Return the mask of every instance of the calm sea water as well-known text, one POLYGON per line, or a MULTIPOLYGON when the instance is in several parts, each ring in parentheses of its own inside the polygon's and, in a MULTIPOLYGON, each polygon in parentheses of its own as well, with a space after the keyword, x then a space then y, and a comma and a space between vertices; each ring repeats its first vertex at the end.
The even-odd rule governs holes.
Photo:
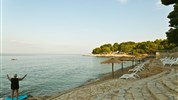
MULTIPOLYGON (((6 76, 8 74, 12 77, 16 72, 18 75, 18 77, 22 77, 26 74, 28 74, 26 78, 22 81, 20 83, 20 94, 27 93, 33 96, 41 95, 42 96, 46 96, 53 95, 59 92, 73 88, 79 86, 83 84, 87 81, 89 80, 98 78, 99 75, 111 72, 111 65, 109 64, 100 64, 100 61, 101 62, 107 59, 108 58, 97 57, 93 57, 78 55, 43 55, 32 54, 28 55, 16 54, 4 54, 2 57, 2 63, 0 77, 0 97, 3 97, 10 94, 11 89, 10 88, 10 80, 9 82, 6 76), (12 58, 16 58, 18 60, 11 60, 12 58)), ((115 70, 121 68, 120 64, 116 64, 115 66, 115 70)), ((130 66, 132 62, 126 62, 128 63, 124 63, 125 67, 130 66)))

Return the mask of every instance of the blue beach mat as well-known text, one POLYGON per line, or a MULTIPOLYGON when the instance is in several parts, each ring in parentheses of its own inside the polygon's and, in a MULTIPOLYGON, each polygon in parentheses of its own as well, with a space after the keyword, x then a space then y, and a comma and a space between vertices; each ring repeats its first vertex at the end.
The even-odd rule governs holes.
MULTIPOLYGON (((26 94, 24 95, 22 95, 18 96, 18 100, 23 100, 27 98, 29 96, 26 94)), ((4 100, 12 100, 12 98, 10 97, 5 97, 4 100)), ((16 100, 16 96, 14 96, 13 100, 16 100)))

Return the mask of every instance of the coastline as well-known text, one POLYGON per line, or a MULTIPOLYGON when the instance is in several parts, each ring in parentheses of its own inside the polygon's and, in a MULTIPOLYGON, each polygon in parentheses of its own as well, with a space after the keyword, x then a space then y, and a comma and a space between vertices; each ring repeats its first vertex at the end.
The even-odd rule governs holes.
MULTIPOLYGON (((93 80, 89 80, 84 83, 81 85, 77 87, 67 90, 60 92, 50 96, 40 96, 30 97, 26 100, 44 100, 48 99, 50 100, 61 96, 71 92, 74 91, 78 90, 78 89, 92 86, 98 84, 103 83, 107 81, 111 81, 116 79, 120 79, 119 78, 122 74, 122 70, 120 69, 115 71, 115 76, 117 76, 113 79, 110 71, 110 73, 103 74, 101 75, 97 78, 93 80)), ((163 71, 159 66, 156 70, 159 70, 157 71, 152 70, 150 74, 150 70, 149 73, 144 73, 146 72, 140 73, 141 77, 141 79, 144 78, 157 74, 163 71)), ((127 74, 129 69, 135 67, 133 66, 129 66, 125 68, 124 69, 123 73, 125 74, 126 72, 127 74)), ((131 80, 134 81, 136 80, 131 80)))
MULTIPOLYGON (((108 72, 110 73, 100 74, 97 78, 93 79, 90 79, 82 84, 76 87, 66 90, 62 91, 50 96, 39 96, 41 95, 37 96, 32 96, 30 95, 31 96, 26 99, 28 100, 44 100, 50 98, 50 99, 60 96, 64 94, 75 90, 79 88, 85 87, 96 84, 109 80, 110 80, 114 79, 112 77, 112 72, 108 72)), ((119 78, 122 74, 122 69, 117 69, 119 70, 115 70, 115 76, 114 80, 115 79, 119 78)), ((127 72, 129 69, 135 67, 133 66, 129 66, 123 69, 123 73, 127 73, 127 72)))
POLYGON ((136 57, 134 55, 122 54, 83 54, 83 56, 87 56, 100 57, 136 57))
POLYGON ((148 57, 155 58, 156 56, 156 55, 142 54, 137 55, 125 54, 127 53, 119 54, 112 53, 110 54, 84 54, 81 56, 85 56, 98 57, 113 57, 126 58, 131 59, 135 58, 133 59, 147 58, 147 57, 150 58, 148 57))

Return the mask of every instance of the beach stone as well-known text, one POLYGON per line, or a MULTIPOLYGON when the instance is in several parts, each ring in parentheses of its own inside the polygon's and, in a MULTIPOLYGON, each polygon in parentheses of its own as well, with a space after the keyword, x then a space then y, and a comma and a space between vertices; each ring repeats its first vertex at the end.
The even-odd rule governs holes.
POLYGON ((178 94, 178 87, 176 87, 175 90, 178 94))
POLYGON ((169 81, 163 80, 163 84, 164 84, 169 88, 174 91, 178 92, 176 89, 178 87, 169 81))
POLYGON ((168 90, 166 89, 165 88, 163 85, 157 82, 156 84, 156 88, 157 86, 158 88, 161 92, 165 92, 167 95, 168 90))
POLYGON ((162 92, 156 88, 155 83, 148 83, 148 88, 151 92, 153 94, 160 94, 162 92))
POLYGON ((132 93, 133 95, 134 100, 144 100, 143 95, 140 93, 132 93))
POLYGON ((123 89, 120 89, 119 92, 119 94, 125 94, 127 92, 123 89))
POLYGON ((134 99, 133 98, 131 93, 127 93, 126 95, 125 93, 125 98, 126 100, 130 99, 134 99))
POLYGON ((154 100, 154 99, 147 88, 147 82, 149 82, 149 80, 145 81, 147 80, 142 81, 142 84, 143 82, 142 87, 139 92, 142 93, 143 98, 146 100, 154 100))
POLYGON ((101 99, 104 100, 110 100, 112 99, 106 98, 101 99))
POLYGON ((89 98, 89 100, 96 100, 97 99, 97 95, 91 95, 89 98))
POLYGON ((159 100, 168 100, 170 99, 166 96, 162 94, 155 94, 156 98, 159 100))
POLYGON ((119 96, 118 99, 119 100, 126 100, 123 96, 119 96))
POLYGON ((129 99, 131 98, 127 99, 125 100, 135 100, 133 99, 129 99))
POLYGON ((111 100, 119 100, 118 96, 113 96, 111 100))
POLYGON ((98 94, 96 98, 98 100, 102 99, 103 97, 104 99, 104 95, 102 94, 98 94))
POLYGON ((174 100, 178 100, 178 96, 174 96, 174 98, 173 96, 174 100))

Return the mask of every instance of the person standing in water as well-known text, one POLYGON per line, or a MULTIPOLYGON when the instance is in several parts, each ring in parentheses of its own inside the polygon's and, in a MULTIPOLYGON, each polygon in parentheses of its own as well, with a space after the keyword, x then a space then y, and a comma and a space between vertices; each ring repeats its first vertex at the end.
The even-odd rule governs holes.
POLYGON ((17 78, 17 74, 15 74, 13 78, 10 78, 8 74, 7 73, 7 77, 10 82, 11 80, 11 88, 12 92, 11 90, 11 96, 12 100, 13 100, 14 94, 14 92, 16 92, 16 96, 17 100, 18 100, 18 95, 19 85, 19 81, 23 80, 27 75, 27 73, 24 77, 20 78, 17 78))

